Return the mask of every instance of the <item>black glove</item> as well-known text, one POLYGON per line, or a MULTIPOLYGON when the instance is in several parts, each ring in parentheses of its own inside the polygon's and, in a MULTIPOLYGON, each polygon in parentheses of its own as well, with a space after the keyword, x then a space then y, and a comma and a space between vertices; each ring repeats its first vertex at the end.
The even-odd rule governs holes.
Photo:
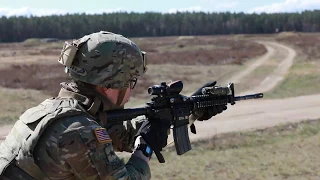
MULTIPOLYGON (((201 121, 210 119, 212 117, 218 114, 223 112, 223 111, 227 109, 227 106, 225 105, 220 105, 211 107, 203 108, 202 108, 192 113, 194 115, 192 116, 198 117, 197 120, 201 121)), ((206 87, 210 87, 215 86, 216 82, 217 81, 212 81, 214 82, 209 82, 204 85, 200 88, 194 93, 191 95, 201 95, 202 93, 202 88, 206 87)))
POLYGON ((170 129, 170 125, 169 121, 162 120, 148 119, 150 120, 144 122, 141 126, 137 134, 137 136, 142 136, 142 137, 145 141, 152 149, 156 155, 160 163, 164 163, 165 161, 161 153, 162 149, 163 148, 167 145, 168 133, 169 127, 170 129))

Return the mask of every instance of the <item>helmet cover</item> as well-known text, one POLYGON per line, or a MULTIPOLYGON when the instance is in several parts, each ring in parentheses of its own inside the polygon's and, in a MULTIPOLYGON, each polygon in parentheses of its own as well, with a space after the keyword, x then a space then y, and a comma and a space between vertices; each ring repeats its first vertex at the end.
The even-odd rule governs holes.
POLYGON ((68 73, 72 78, 86 83, 109 88, 118 89, 122 89, 128 87, 129 81, 143 75, 146 71, 144 55, 134 42, 120 35, 103 31, 91 34, 72 42, 79 47, 70 67, 66 67, 68 73))

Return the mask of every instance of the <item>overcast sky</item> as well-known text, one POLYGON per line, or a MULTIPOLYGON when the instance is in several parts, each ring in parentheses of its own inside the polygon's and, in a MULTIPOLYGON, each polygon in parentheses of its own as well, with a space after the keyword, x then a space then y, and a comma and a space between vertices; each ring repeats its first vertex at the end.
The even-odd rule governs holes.
POLYGON ((39 16, 55 14, 78 13, 82 13, 95 14, 105 12, 127 11, 142 12, 151 11, 165 13, 173 13, 179 11, 193 11, 216 12, 223 12, 227 11, 234 12, 243 12, 247 13, 258 12, 256 13, 265 12, 269 13, 276 12, 300 12, 304 10, 309 10, 320 9, 320 0, 224 0, 226 1, 220 0, 90 0, 50 0, 46 1, 42 0, 0 0, 0 16, 27 15, 34 15, 39 16))

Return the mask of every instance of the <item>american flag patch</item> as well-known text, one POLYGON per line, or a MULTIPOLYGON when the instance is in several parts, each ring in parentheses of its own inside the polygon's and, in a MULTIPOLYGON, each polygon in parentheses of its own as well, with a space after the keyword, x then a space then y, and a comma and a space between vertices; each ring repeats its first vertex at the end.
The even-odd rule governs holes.
POLYGON ((113 141, 111 139, 105 128, 97 128, 99 129, 95 129, 94 131, 97 139, 99 143, 108 143, 113 141))

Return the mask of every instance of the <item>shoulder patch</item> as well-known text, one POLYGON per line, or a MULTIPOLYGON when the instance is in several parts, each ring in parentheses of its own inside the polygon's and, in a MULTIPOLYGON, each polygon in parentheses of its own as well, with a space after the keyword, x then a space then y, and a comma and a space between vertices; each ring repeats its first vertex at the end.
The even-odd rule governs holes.
POLYGON ((113 141, 111 139, 105 128, 98 128, 94 130, 95 135, 97 140, 99 143, 100 144, 109 143, 113 141))

